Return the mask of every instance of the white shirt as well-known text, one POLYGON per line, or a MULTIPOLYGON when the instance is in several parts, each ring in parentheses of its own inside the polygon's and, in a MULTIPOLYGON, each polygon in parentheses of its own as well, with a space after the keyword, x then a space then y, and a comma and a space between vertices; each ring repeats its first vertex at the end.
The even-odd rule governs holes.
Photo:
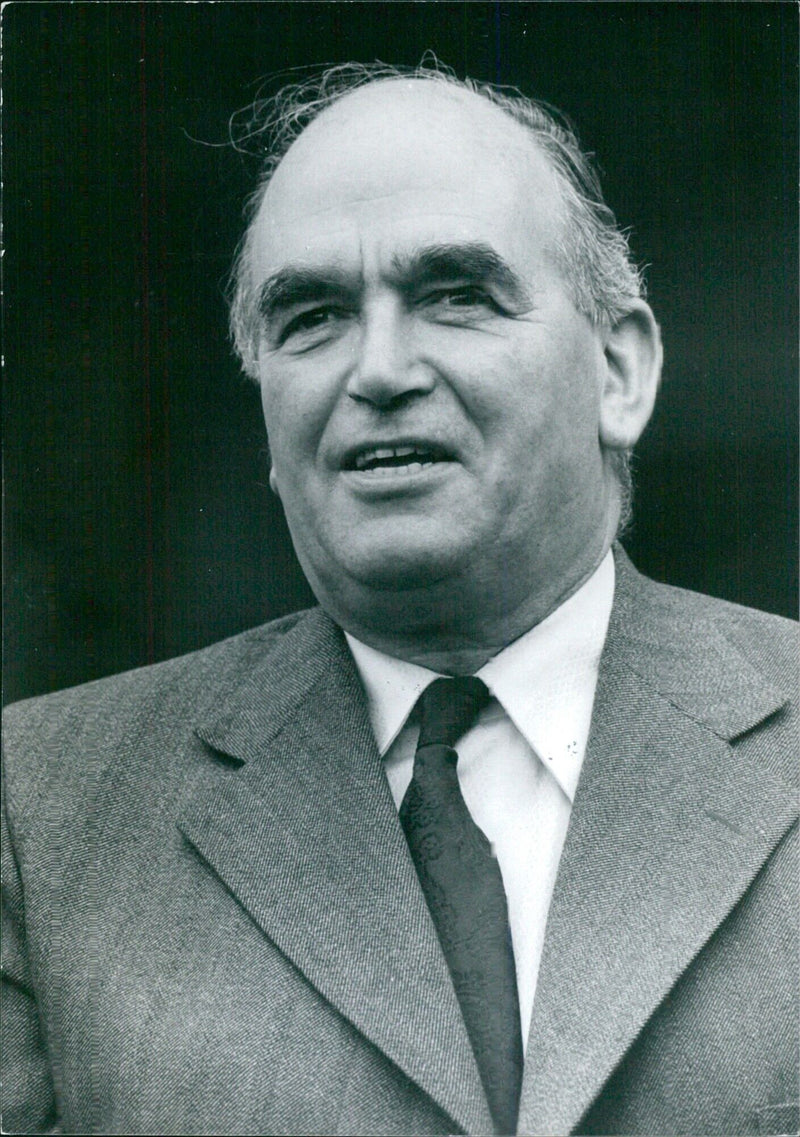
MULTIPOLYGON (((523 1045, 527 1039, 550 901, 588 738, 599 665, 613 601, 615 565, 610 551, 592 576, 571 597, 545 619, 486 663, 477 673, 494 697, 471 730, 459 740, 457 772, 462 793, 472 817, 494 847, 505 886, 516 967, 523 1045)), ((347 639, 367 693, 371 722, 398 810, 411 778, 419 727, 411 714, 419 695, 437 675, 429 669, 385 655, 348 635, 347 639)))

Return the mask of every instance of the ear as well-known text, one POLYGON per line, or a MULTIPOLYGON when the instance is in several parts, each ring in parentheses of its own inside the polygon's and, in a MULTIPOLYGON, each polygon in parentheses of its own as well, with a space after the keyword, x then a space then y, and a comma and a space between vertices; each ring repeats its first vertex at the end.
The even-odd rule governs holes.
POLYGON ((601 444, 609 450, 626 450, 632 448, 638 440, 651 416, 661 375, 662 351, 660 332, 651 308, 643 301, 637 301, 628 313, 606 332, 604 347, 606 365, 600 397, 600 416, 599 427, 601 444))

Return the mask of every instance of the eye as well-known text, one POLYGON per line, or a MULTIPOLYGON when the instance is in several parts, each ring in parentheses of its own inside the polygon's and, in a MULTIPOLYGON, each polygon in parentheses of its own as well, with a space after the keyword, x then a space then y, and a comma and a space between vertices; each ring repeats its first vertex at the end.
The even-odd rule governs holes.
POLYGON ((445 310, 489 309, 494 312, 499 312, 500 308, 489 294, 481 286, 465 284, 461 285, 438 288, 429 293, 425 298, 425 302, 430 305, 439 306, 445 310))
POLYGON ((279 344, 283 344, 292 337, 324 330, 329 327, 340 317, 341 313, 331 305, 321 305, 301 312, 290 318, 282 329, 279 336, 279 344))
POLYGON ((473 306, 481 304, 491 304, 492 302, 487 293, 477 286, 464 286, 456 289, 448 290, 445 294, 445 298, 449 304, 460 307, 473 306))

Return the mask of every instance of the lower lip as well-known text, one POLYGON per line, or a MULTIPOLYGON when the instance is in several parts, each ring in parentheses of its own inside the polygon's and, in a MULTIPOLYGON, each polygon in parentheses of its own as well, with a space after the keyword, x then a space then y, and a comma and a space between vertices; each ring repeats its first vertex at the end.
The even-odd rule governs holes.
POLYGON ((400 495, 420 491, 434 486, 456 468, 457 463, 453 461, 440 461, 424 465, 414 464, 408 467, 385 467, 374 471, 358 470, 342 471, 348 484, 361 494, 372 496, 400 495))

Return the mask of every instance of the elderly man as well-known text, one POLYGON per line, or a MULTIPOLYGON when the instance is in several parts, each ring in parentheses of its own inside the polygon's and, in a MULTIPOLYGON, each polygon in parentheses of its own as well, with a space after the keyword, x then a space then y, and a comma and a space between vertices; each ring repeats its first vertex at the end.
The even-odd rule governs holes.
POLYGON ((538 105, 432 71, 347 68, 278 98, 263 129, 269 156, 236 269, 233 326, 246 370, 261 384, 274 488, 320 606, 181 659, 17 706, 6 719, 5 1131, 121 1133, 781 1133, 797 1125, 796 890, 790 857, 796 842, 793 639, 786 621, 645 581, 613 542, 629 505, 627 458, 651 415, 660 373, 660 335, 624 241, 570 132, 538 105))

